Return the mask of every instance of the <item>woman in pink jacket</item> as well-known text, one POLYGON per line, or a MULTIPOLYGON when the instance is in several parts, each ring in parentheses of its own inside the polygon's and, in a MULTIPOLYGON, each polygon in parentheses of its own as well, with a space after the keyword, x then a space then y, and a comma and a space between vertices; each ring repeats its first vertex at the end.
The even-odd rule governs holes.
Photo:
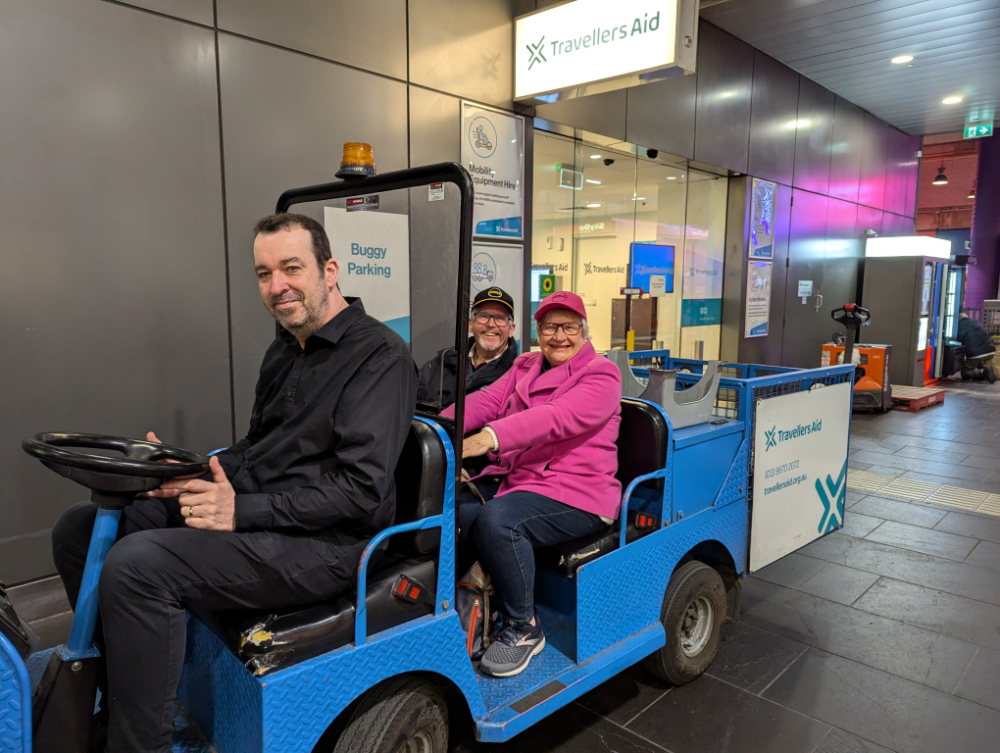
POLYGON ((534 549, 582 537, 609 526, 618 515, 622 488, 617 479, 617 440, 620 421, 621 379, 617 367, 595 351, 587 336, 586 312, 581 297, 569 292, 556 292, 542 302, 536 314, 541 351, 519 355, 507 373, 487 389, 472 394, 466 399, 465 433, 473 432, 463 442, 463 459, 487 454, 491 464, 471 481, 479 496, 467 485, 462 492, 459 510, 460 544, 471 538, 498 594, 504 629, 482 657, 481 671, 501 678, 521 673, 545 645, 544 634, 534 612, 533 588, 535 577, 534 549))

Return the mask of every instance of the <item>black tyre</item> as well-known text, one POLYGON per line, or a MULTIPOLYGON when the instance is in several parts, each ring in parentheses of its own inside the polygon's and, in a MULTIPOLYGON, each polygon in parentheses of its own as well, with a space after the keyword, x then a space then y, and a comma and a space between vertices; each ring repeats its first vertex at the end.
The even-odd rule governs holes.
POLYGON ((448 746, 448 715, 446 699, 439 689, 424 680, 404 677, 388 681, 370 691, 350 718, 334 749, 334 753, 446 753, 448 746))
POLYGON ((646 658, 645 665, 657 677, 677 685, 689 683, 704 673, 714 660, 719 644, 721 626, 726 618, 726 593, 722 578, 714 568, 697 561, 691 561, 678 568, 670 579, 662 607, 661 620, 666 632, 666 645, 646 658))
POLYGON ((985 375, 986 380, 991 384, 996 383, 997 379, 995 372, 991 365, 987 365, 983 367, 985 375))

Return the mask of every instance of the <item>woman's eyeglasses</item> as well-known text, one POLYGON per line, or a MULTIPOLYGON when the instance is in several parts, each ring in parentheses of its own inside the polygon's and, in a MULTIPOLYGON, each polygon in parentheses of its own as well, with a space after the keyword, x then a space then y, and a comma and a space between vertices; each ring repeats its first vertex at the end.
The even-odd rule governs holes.
POLYGON ((557 331, 561 328, 564 333, 568 336, 575 336, 581 331, 582 327, 581 323, 577 322, 559 323, 558 324, 548 323, 538 325, 538 329, 541 334, 548 336, 555 335, 557 331))

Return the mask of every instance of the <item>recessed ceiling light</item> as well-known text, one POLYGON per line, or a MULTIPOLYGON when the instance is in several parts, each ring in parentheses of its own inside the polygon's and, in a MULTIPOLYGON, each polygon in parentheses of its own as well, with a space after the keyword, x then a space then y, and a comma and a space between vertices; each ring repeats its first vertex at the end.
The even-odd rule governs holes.
POLYGON ((601 181, 599 180, 590 179, 586 179, 586 182, 591 184, 600 185, 601 185, 601 181))
POLYGON ((911 55, 902 55, 892 58, 890 62, 894 64, 903 64, 911 62, 915 58, 911 55))
POLYGON ((956 104, 961 102, 963 98, 960 96, 950 96, 943 99, 942 103, 947 105, 956 104))
POLYGON ((633 197, 632 201, 644 201, 647 199, 644 197, 633 197))
POLYGON ((598 208, 602 206, 600 203, 588 203, 584 206, 587 208, 598 208))
POLYGON ((668 175, 667 180, 675 180, 678 178, 675 176, 669 176, 668 175))
POLYGON ((589 156, 592 159, 600 159, 602 155, 598 154, 593 154, 589 156))

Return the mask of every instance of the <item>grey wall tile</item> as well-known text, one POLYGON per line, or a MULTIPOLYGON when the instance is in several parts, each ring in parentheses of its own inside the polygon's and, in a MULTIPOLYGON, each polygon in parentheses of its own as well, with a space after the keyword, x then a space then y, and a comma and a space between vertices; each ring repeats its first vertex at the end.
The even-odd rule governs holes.
POLYGON ((794 187, 827 195, 830 179, 831 151, 834 112, 834 97, 833 93, 805 77, 800 77, 799 103, 795 147, 794 187))
POLYGON ((461 100, 457 98, 413 86, 409 86, 410 137, 410 163, 413 167, 447 161, 460 161, 461 100))
POLYGON ((888 125, 866 111, 864 118, 864 130, 860 185, 858 203, 882 210, 885 185, 885 169, 887 154, 888 125))
POLYGON ((748 174, 788 185, 792 185, 799 90, 799 74, 760 51, 754 50, 753 84, 748 174))
POLYGON ((214 19, 213 0, 120 0, 125 4, 205 25, 214 26, 214 19))
POLYGON ((535 108, 536 117, 621 140, 626 140, 626 89, 620 89, 585 97, 560 101, 552 104, 541 105, 535 108))
POLYGON ((860 174, 864 127, 864 114, 861 109, 841 97, 835 97, 834 117, 831 146, 831 157, 829 194, 833 197, 857 203, 860 184, 860 174))
POLYGON ((916 155, 921 148, 922 136, 911 136, 909 142, 907 169, 907 182, 906 195, 903 214, 908 217, 916 217, 920 166, 920 160, 916 155))
POLYGON ((343 143, 361 138, 372 144, 380 173, 407 167, 407 133, 406 84, 225 34, 220 37, 221 87, 224 126, 229 233, 236 420, 237 434, 242 437, 248 425, 260 360, 275 331, 274 322, 261 303, 252 267, 252 226, 256 219, 273 211, 277 198, 285 189, 332 181, 339 167, 343 143), (345 108, 344 102, 362 103, 345 108))
MULTIPOLYGON (((363 0, 301 0, 279 3, 272 0, 218 0, 218 28, 314 55, 405 80, 407 72, 406 0, 381 0, 374 2, 363 0)), ((345 105, 356 100, 343 100, 345 105)))
POLYGON ((890 126, 887 137, 887 150, 885 188, 884 192, 883 207, 886 211, 899 215, 907 214, 907 197, 909 177, 909 164, 911 160, 910 147, 910 136, 890 126))
POLYGON ((747 172, 754 55, 753 48, 711 24, 700 21, 697 68, 698 82, 696 113, 695 160, 739 172, 747 172))
POLYGON ((626 140, 639 145, 656 148, 667 153, 691 159, 694 155, 694 139, 697 78, 694 74, 672 78, 658 82, 630 88, 627 94, 626 140))
POLYGON ((54 474, 20 451, 20 439, 40 431, 64 430, 139 436, 154 428, 164 440, 206 450, 231 442, 224 255, 213 32, 114 4, 43 0, 25 5, 7 0, 0 4, 0 96, 7 105, 0 141, 5 156, 0 220, 4 228, 0 342, 9 366, 0 373, 3 421, 0 430, 0 472, 5 480, 0 495, 0 539, 21 536, 0 547, 0 571, 7 583, 51 573, 48 531, 64 509, 90 495, 84 488, 54 474))
POLYGON ((451 94, 503 107, 511 107, 513 92, 513 17, 525 12, 524 3, 513 0, 482 0, 473 4, 456 0, 409 0, 409 22, 410 82, 451 94))

